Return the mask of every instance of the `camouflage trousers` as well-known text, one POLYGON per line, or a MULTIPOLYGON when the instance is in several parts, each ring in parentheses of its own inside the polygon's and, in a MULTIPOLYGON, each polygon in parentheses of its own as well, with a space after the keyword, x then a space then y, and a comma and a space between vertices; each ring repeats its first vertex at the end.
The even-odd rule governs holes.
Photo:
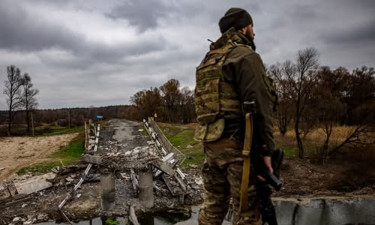
POLYGON ((202 171, 202 175, 204 183, 205 192, 204 197, 204 202, 200 210, 198 218, 199 225, 221 225, 228 210, 230 202, 230 198, 232 198, 233 216, 233 225, 258 225, 262 224, 261 220, 260 205, 260 201, 256 194, 255 185, 256 177, 253 168, 251 168, 248 192, 248 200, 249 206, 247 212, 239 213, 240 189, 242 177, 243 161, 241 154, 242 150, 242 144, 237 141, 229 139, 221 139, 217 141, 204 144, 205 156, 206 156, 202 171))

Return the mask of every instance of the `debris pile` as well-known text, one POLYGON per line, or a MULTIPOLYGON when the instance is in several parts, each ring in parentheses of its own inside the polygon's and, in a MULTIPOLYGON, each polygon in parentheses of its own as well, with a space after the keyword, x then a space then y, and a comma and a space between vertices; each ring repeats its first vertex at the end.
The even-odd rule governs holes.
POLYGON ((149 124, 145 122, 145 128, 153 140, 148 142, 141 130, 139 123, 121 120, 112 120, 102 130, 99 135, 100 128, 89 125, 85 144, 86 150, 80 161, 75 165, 55 168, 52 173, 41 176, 29 177, 21 180, 0 184, 0 209, 5 209, 0 214, 0 224, 24 224, 40 222, 51 220, 66 222, 94 218, 100 216, 120 216, 127 217, 134 222, 138 216, 144 213, 168 212, 185 214, 190 212, 189 205, 201 203, 202 199, 202 181, 199 173, 194 167, 184 173, 177 164, 182 157, 178 153, 169 151, 158 138, 161 134, 155 132, 149 124))

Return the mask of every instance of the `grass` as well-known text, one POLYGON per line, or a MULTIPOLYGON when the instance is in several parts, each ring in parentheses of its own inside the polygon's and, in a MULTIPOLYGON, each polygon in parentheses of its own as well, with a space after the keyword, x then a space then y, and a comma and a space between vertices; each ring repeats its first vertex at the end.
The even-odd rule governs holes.
POLYGON ((115 219, 117 218, 113 217, 108 217, 110 218, 106 219, 105 224, 108 225, 116 225, 121 223, 115 219))
MULTIPOLYGON (((35 136, 46 136, 57 135, 74 133, 83 132, 84 130, 84 126, 79 126, 70 128, 62 126, 57 126, 45 125, 43 126, 39 126, 35 128, 34 133, 35 136)), ((20 126, 18 127, 13 127, 12 130, 12 136, 31 136, 32 132, 29 133, 31 134, 27 134, 26 129, 25 127, 20 126)), ((1 132, 5 135, 6 131, 1 132)))
MULTIPOLYGON (((191 165, 202 165, 204 157, 203 147, 201 143, 196 141, 193 139, 195 132, 195 126, 190 124, 190 125, 159 123, 158 124, 162 131, 172 144, 177 148, 186 155, 186 159, 182 165, 183 168, 188 167, 191 165)), ((290 132, 285 136, 275 134, 275 142, 276 148, 280 148, 284 150, 285 158, 296 158, 298 155, 298 148, 295 142, 292 132, 290 132)), ((310 144, 306 144, 306 148, 309 152, 315 147, 310 144)))
POLYGON ((201 143, 193 139, 195 132, 194 126, 174 124, 158 123, 158 124, 162 131, 169 140, 171 144, 180 150, 186 157, 186 159, 181 166, 183 168, 189 167, 191 165, 200 165, 203 163, 204 157, 203 147, 201 143))
POLYGON ((71 128, 64 127, 60 126, 47 126, 45 127, 37 127, 35 130, 35 135, 38 136, 44 136, 59 135, 64 134, 75 133, 84 131, 84 126, 79 126, 71 128))
POLYGON ((17 171, 18 176, 19 175, 22 175, 27 173, 38 174, 42 174, 50 172, 54 167, 61 166, 61 162, 45 162, 47 163, 42 163, 36 164, 29 166, 24 167, 17 171))
MULTIPOLYGON (((181 152, 185 154, 186 159, 182 166, 183 167, 187 167, 193 164, 198 165, 203 164, 204 156, 202 144, 193 139, 195 128, 195 124, 182 125, 184 124, 171 124, 158 122, 159 127, 174 146, 178 148, 181 152)), ((275 131, 275 146, 284 150, 285 157, 288 158, 293 159, 298 157, 298 149, 295 137, 294 130, 290 129, 284 136, 275 131)), ((317 153, 317 149, 322 145, 325 136, 320 128, 314 130, 303 139, 303 141, 305 152, 305 156, 312 156, 317 153)), ((334 128, 330 144, 335 145, 344 139, 353 129, 352 127, 343 126, 339 126, 334 128)))
POLYGON ((27 173, 38 174, 42 174, 50 172, 53 168, 57 166, 61 166, 61 164, 66 165, 64 166, 71 164, 79 159, 84 150, 84 141, 85 136, 84 133, 81 133, 71 141, 68 145, 63 147, 58 151, 52 154, 49 161, 35 164, 21 168, 16 174, 21 175, 27 173))

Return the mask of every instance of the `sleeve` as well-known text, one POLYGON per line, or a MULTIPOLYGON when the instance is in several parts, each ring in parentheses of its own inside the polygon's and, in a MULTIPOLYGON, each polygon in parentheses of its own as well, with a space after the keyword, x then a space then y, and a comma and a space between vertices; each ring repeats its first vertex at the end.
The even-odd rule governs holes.
POLYGON ((262 149, 262 155, 270 155, 275 147, 273 133, 273 116, 271 96, 267 88, 263 77, 265 74, 265 69, 262 61, 259 55, 254 52, 248 52, 245 56, 241 57, 236 60, 231 62, 230 69, 233 75, 233 81, 239 95, 241 102, 254 99, 256 102, 256 113, 254 116, 254 135, 259 139, 262 149))

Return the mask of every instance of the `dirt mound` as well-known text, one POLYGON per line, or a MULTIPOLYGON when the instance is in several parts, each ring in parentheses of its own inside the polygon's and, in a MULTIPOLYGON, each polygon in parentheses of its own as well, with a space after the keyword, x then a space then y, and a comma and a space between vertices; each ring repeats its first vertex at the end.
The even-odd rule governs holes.
POLYGON ((0 181, 6 180, 11 178, 17 170, 25 166, 30 166, 30 165, 48 160, 48 156, 62 147, 66 145, 74 138, 79 134, 68 134, 52 136, 40 137, 8 137, 0 139, 0 181))
POLYGON ((285 159, 281 168, 281 179, 283 183, 281 191, 275 192, 273 196, 288 197, 296 197, 301 196, 305 197, 328 196, 344 196, 367 195, 371 195, 375 194, 375 186, 374 171, 360 163, 350 163, 347 161, 337 161, 324 164, 318 164, 312 163, 307 159, 302 160, 294 159, 285 159))

